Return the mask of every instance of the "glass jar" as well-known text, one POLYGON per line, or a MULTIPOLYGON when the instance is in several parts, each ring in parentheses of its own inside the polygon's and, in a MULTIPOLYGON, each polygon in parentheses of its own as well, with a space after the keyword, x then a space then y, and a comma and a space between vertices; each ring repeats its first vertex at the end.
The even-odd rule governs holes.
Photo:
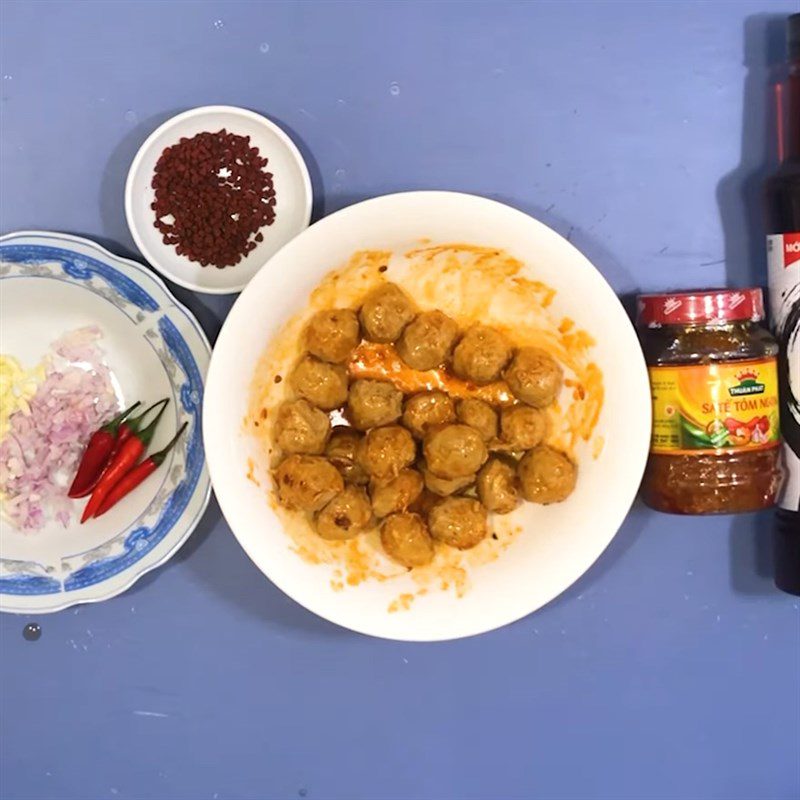
POLYGON ((780 479, 777 356, 777 344, 763 324, 764 306, 760 288, 683 293, 643 295, 638 298, 638 321, 642 345, 649 370, 653 405, 653 427, 650 454, 641 489, 644 501, 654 509, 671 513, 694 514, 746 512, 773 506, 780 479))

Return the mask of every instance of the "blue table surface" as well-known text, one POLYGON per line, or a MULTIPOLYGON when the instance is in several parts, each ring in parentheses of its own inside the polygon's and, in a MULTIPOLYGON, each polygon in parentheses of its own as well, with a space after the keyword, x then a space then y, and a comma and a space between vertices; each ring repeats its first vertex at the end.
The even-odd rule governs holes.
MULTIPOLYGON (((547 608, 500 631, 458 642, 418 645, 368 639, 314 618, 270 584, 247 559, 212 503, 205 520, 178 556, 119 598, 38 618, 43 636, 33 644, 21 636, 27 617, 0 618, 0 795, 4 800, 260 798, 359 799, 473 798, 774 800, 800 797, 800 603, 771 586, 768 540, 770 514, 683 520, 635 507, 613 543, 589 573, 547 608)), ((149 132, 176 111, 215 102, 262 110, 290 130, 309 161, 316 194, 315 217, 371 196, 405 189, 446 188, 496 197, 524 209, 573 240, 621 295, 669 287, 764 283, 758 190, 774 146, 769 123, 769 64, 781 57, 782 18, 799 7, 796 0, 737 2, 519 3, 7 2, 0 3, 2 154, 0 160, 0 229, 57 229, 90 236, 122 254, 138 257, 125 223, 122 195, 128 163, 149 132)), ((234 298, 198 296, 176 289, 214 339, 234 298)))

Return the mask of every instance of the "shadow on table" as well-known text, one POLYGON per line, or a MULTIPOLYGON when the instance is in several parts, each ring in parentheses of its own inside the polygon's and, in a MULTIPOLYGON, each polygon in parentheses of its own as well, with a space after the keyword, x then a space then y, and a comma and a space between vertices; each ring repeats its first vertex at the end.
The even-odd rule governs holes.
POLYGON ((146 575, 128 591, 132 595, 147 589, 151 583, 170 570, 182 565, 191 570, 202 581, 203 587, 211 590, 219 599, 261 622, 299 630, 316 635, 339 636, 356 636, 306 611, 282 592, 251 563, 225 522, 213 493, 209 506, 194 533, 167 565, 146 575))
POLYGON ((759 595, 780 594, 773 582, 774 571, 772 549, 772 530, 774 523, 774 512, 770 510, 753 514, 745 514, 734 517, 731 524, 729 545, 731 586, 735 592, 747 595, 759 595))
POLYGON ((235 538, 221 514, 216 498, 212 495, 204 529, 193 536, 177 557, 178 562, 186 562, 203 583, 225 601, 248 615, 266 623, 301 630, 315 635, 340 636, 351 636, 355 635, 316 616, 291 599, 266 578, 250 560, 235 538))
MULTIPOLYGON (((766 282, 766 260, 763 193, 765 180, 777 165, 777 130, 774 88, 786 57, 786 14, 761 13, 746 18, 743 31, 743 63, 747 70, 743 87, 743 110, 740 163, 735 169, 722 178, 717 187, 717 198, 724 232, 727 279, 730 286, 763 286, 766 282)), ((732 519, 730 531, 730 578, 733 591, 749 595, 775 593, 770 537, 775 515, 770 511, 757 514, 740 515, 732 519)))
POLYGON ((743 88, 743 110, 740 164, 721 179, 717 187, 717 198, 723 228, 728 286, 763 285, 766 281, 766 256, 763 195, 764 181, 777 164, 777 136, 774 86, 780 66, 785 60, 786 14, 761 13, 746 18, 743 33, 743 62, 747 71, 743 88))

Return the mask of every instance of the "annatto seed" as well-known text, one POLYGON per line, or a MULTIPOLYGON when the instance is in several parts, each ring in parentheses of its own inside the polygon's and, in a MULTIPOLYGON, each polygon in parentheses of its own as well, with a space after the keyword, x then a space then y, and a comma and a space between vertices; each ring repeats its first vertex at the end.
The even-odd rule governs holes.
POLYGON ((249 146, 249 137, 238 136, 223 129, 215 133, 203 132, 191 138, 182 137, 180 142, 165 149, 158 160, 152 182, 156 201, 150 205, 155 215, 154 225, 162 234, 164 243, 175 246, 178 253, 205 266, 210 264, 220 268, 235 265, 263 239, 260 229, 273 223, 275 219, 275 192, 272 173, 263 171, 269 159, 260 156, 258 148, 249 146))

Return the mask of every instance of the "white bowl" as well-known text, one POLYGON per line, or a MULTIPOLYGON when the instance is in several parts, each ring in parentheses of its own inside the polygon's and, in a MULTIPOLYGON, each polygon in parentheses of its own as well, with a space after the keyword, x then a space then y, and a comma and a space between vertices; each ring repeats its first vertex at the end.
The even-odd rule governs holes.
POLYGON ((106 514, 81 525, 78 520, 84 501, 73 502, 73 519, 67 528, 54 520, 38 532, 25 535, 0 519, 0 610, 21 613, 54 612, 78 603, 102 601, 121 593, 142 576, 171 557, 194 530, 210 501, 210 482, 205 464, 200 424, 204 377, 212 350, 196 318, 170 295, 161 279, 144 266, 115 256, 93 242, 64 234, 41 232, 18 232, 0 238, 0 337, 3 353, 17 357, 28 368, 39 362, 53 341, 69 331, 97 324, 104 334, 100 342, 121 407, 140 400, 147 405, 165 396, 171 399, 150 449, 152 453, 163 447, 182 423, 189 423, 186 431, 159 470, 106 514))
POLYGON ((589 568, 615 535, 636 495, 648 452, 650 433, 650 395, 647 371, 635 331, 614 292, 588 260, 566 240, 529 216, 502 204, 474 196, 443 192, 415 192, 381 197, 349 207, 315 224, 283 249, 251 283, 233 307, 217 340, 209 372, 204 410, 204 438, 211 477, 223 513, 241 545, 264 574, 292 598, 323 618, 363 633, 402 640, 440 640, 466 636, 494 629, 533 612, 561 593, 589 568), (287 319, 305 306, 309 293, 329 270, 344 263, 355 249, 386 249, 401 253, 415 247, 424 236, 434 243, 465 242, 503 248, 524 262, 532 275, 558 290, 552 309, 595 335, 594 359, 604 373, 605 403, 595 432, 606 441, 598 459, 582 458, 577 489, 566 502, 545 507, 526 504, 516 512, 525 532, 495 561, 472 571, 472 587, 462 598, 434 590, 416 600, 408 611, 389 613, 388 606, 403 591, 415 591, 411 579, 368 581, 336 593, 330 585, 334 567, 308 564, 292 550, 290 540, 262 490, 246 477, 248 458, 259 459, 254 441, 242 430, 254 368, 267 343, 287 319))
POLYGON ((240 292, 273 254, 308 226, 312 207, 312 188, 307 168, 301 154, 286 132, 266 118, 249 110, 227 106, 208 106, 190 110, 171 118, 152 133, 140 148, 131 165, 125 186, 125 208, 128 225, 135 243, 148 262, 171 281, 192 290, 214 294, 240 292), (251 144, 259 149, 261 156, 269 159, 266 169, 272 173, 276 197, 276 216, 273 224, 262 229, 264 240, 235 266, 221 269, 211 266, 204 267, 177 253, 175 247, 163 244, 162 235, 154 225, 154 213, 151 207, 155 194, 151 184, 156 164, 164 149, 178 142, 182 136, 189 138, 201 132, 215 132, 223 128, 238 135, 250 136, 251 144))

